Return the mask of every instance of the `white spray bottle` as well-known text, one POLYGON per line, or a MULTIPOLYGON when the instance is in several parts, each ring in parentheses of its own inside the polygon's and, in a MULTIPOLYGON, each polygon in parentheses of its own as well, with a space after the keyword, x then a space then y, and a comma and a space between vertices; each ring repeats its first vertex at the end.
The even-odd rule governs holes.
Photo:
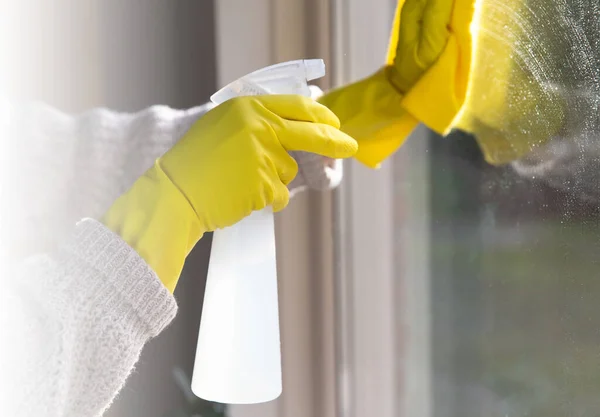
MULTIPOLYGON (((237 224, 214 232, 192 381, 192 391, 198 396, 206 400, 229 404, 251 404, 275 400, 281 393, 282 387, 274 219, 272 210, 266 209, 254 213, 237 224)), ((217 105, 236 96, 271 94, 299 94, 310 97, 311 91, 307 82, 325 76, 325 66, 322 59, 288 61, 255 71, 231 83, 213 95, 210 99, 217 105)))

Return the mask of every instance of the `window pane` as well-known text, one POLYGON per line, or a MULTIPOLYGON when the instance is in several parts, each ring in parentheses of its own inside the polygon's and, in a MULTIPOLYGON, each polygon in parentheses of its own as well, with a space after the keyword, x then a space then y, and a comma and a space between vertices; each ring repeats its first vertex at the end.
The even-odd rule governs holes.
POLYGON ((431 165, 431 275, 433 394, 434 416, 502 416, 600 416, 600 279, 600 233, 597 204, 583 199, 572 190, 560 191, 535 180, 522 179, 511 167, 497 168, 485 164, 473 137, 454 132, 449 138, 442 139, 433 135, 430 141, 431 165))

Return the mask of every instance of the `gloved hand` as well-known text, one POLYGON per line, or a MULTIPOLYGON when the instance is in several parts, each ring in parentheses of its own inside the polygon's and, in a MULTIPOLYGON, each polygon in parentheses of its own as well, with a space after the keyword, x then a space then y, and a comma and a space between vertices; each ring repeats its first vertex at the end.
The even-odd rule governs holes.
MULTIPOLYGON (((299 151, 289 152, 298 164, 299 170, 298 174, 292 182, 288 186, 291 197, 307 189, 316 190, 330 190, 336 188, 341 183, 343 176, 343 160, 329 158, 321 155, 299 151)), ((317 100, 323 96, 323 91, 317 86, 313 85, 309 85, 312 100, 317 100)))
POLYGON ((321 98, 320 102, 330 108, 341 120, 342 130, 356 139, 360 145, 356 159, 370 167, 376 167, 399 147, 418 123, 422 122, 439 133, 444 133, 458 111, 464 99, 469 74, 471 45, 469 28, 473 14, 474 0, 398 0, 386 65, 379 71, 367 78, 332 91, 321 98))
POLYGON ((270 206, 276 211, 283 209, 289 202, 288 184, 294 179, 299 167, 288 151, 305 151, 333 158, 345 158, 353 156, 357 149, 356 141, 339 130, 339 120, 331 111, 309 98, 290 95, 273 95, 234 98, 218 106, 199 119, 179 142, 161 158, 110 208, 103 221, 109 228, 117 233, 145 259, 169 290, 174 290, 186 257, 203 233, 232 225, 257 210, 270 206))

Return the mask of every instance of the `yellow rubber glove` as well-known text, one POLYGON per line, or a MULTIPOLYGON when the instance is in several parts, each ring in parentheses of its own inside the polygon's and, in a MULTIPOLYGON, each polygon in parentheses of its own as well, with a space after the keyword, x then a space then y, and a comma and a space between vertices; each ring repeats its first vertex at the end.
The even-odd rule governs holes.
POLYGON ((339 120, 330 110, 309 98, 291 95, 234 98, 213 109, 196 122, 186 135, 133 185, 131 189, 118 199, 104 217, 104 224, 117 233, 146 260, 169 290, 174 290, 186 257, 203 233, 232 225, 257 210, 270 206, 277 212, 288 204, 289 196, 287 186, 297 174, 298 166, 287 151, 303 151, 320 154, 332 158, 345 158, 353 156, 357 149, 357 142, 339 130, 339 120))
POLYGON ((420 121, 439 133, 446 131, 463 102, 469 77, 471 42, 469 28, 473 14, 473 0, 398 0, 386 65, 379 71, 368 78, 332 91, 319 100, 335 112, 341 120, 343 130, 355 138, 360 145, 356 159, 368 166, 375 167, 400 147, 412 130, 420 121))

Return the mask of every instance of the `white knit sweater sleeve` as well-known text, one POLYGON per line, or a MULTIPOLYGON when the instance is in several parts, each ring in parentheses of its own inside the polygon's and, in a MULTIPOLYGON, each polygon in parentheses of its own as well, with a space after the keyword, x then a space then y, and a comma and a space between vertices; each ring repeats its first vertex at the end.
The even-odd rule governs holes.
POLYGON ((154 160, 171 148, 210 107, 201 106, 186 110, 178 110, 163 106, 153 106, 136 113, 121 113, 101 108, 93 109, 77 115, 68 115, 42 103, 15 104, 0 100, 0 192, 2 196, 0 204, 0 255, 3 248, 2 242, 10 242, 10 253, 34 253, 54 247, 65 238, 72 226, 82 218, 100 218, 118 197, 124 192, 153 164, 154 160))
POLYGON ((69 116, 43 105, 9 106, 0 102, 0 342, 0 416, 100 417, 126 381, 145 343, 160 332, 173 318, 177 309, 175 300, 139 255, 117 236, 94 220, 78 221, 85 217, 99 218, 115 198, 129 187, 152 162, 174 144, 206 109, 202 107, 185 111, 156 106, 134 114, 123 114, 101 109, 93 110, 78 116, 69 116))
POLYGON ((87 220, 78 224, 72 237, 54 254, 37 255, 20 264, 12 277, 12 285, 4 285, 0 297, 3 314, 0 319, 3 335, 0 344, 1 382, 0 397, 1 415, 11 416, 84 417, 101 416, 122 387, 133 368, 145 343, 160 332, 175 316, 177 307, 174 299, 143 260, 123 241, 95 220, 87 220))

